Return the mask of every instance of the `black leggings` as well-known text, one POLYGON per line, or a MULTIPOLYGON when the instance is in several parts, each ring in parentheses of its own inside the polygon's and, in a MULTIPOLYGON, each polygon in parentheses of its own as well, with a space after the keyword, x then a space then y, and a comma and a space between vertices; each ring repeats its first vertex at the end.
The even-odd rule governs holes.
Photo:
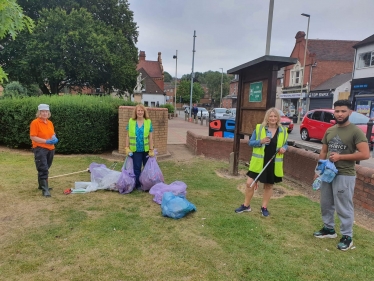
POLYGON ((38 178, 42 180, 44 179, 48 179, 49 169, 51 166, 53 161, 55 150, 50 150, 45 148, 39 147, 35 147, 37 148, 33 148, 35 164, 38 172, 38 178))

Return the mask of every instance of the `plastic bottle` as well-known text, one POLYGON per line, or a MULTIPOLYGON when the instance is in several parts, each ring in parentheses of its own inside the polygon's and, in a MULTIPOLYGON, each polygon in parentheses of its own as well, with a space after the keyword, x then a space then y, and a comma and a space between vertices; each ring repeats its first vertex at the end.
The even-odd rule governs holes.
MULTIPOLYGON (((272 137, 272 133, 271 132, 267 130, 266 133, 266 137, 271 139, 272 137)), ((267 146, 269 143, 266 143, 267 146)))
POLYGON ((130 157, 133 156, 133 152, 130 152, 129 155, 130 157))
POLYGON ((320 189, 322 182, 320 177, 317 177, 314 181, 312 185, 313 190, 315 190, 315 191, 320 189))

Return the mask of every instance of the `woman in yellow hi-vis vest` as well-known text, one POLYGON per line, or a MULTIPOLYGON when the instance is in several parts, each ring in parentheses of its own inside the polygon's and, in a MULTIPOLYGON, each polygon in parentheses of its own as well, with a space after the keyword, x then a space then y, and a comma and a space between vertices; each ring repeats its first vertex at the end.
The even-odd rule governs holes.
POLYGON ((283 173, 283 155, 287 149, 287 139, 288 135, 287 128, 281 126, 280 121, 280 115, 278 109, 274 108, 270 108, 266 113, 262 124, 257 124, 249 142, 249 145, 253 148, 246 185, 244 204, 235 210, 236 213, 241 213, 245 211, 251 211, 250 202, 253 196, 257 183, 251 185, 256 178, 275 154, 276 154, 275 158, 268 165, 260 176, 258 180, 264 184, 264 190, 261 211, 262 215, 266 217, 270 215, 267 207, 273 191, 273 184, 282 181, 283 173))
POLYGON ((133 158, 134 172, 136 179, 136 183, 135 188, 139 189, 141 187, 139 180, 142 168, 146 163, 148 159, 147 156, 154 157, 153 129, 151 120, 146 109, 143 104, 138 104, 134 109, 133 115, 130 119, 126 129, 128 132, 126 138, 126 143, 125 150, 126 156, 130 156, 133 158))

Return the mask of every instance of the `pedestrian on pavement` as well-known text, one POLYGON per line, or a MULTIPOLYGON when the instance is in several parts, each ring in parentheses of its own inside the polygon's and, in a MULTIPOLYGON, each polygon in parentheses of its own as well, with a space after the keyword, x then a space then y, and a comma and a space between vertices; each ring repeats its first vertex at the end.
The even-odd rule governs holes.
POLYGON ((248 178, 246 184, 244 204, 235 210, 236 213, 241 213, 245 211, 249 212, 251 211, 250 202, 257 187, 257 183, 254 183, 252 187, 250 186, 256 178, 261 172, 265 166, 276 153, 275 158, 270 163, 259 177, 259 181, 264 184, 264 191, 261 209, 262 216, 268 217, 270 214, 267 208, 268 204, 273 192, 273 184, 282 181, 283 173, 283 155, 286 151, 288 147, 287 142, 288 135, 287 128, 281 126, 280 121, 281 120, 279 112, 276 108, 270 108, 266 113, 263 122, 257 125, 248 143, 253 149, 252 155, 249 167, 248 178))
POLYGON ((59 142, 56 136, 53 123, 47 119, 51 117, 49 105, 45 104, 39 104, 35 119, 31 122, 30 127, 30 138, 32 142, 32 151, 33 149, 35 163, 38 174, 38 189, 42 189, 42 195, 46 197, 51 197, 50 190, 48 183, 49 168, 51 167, 53 161, 55 150, 55 146, 53 146, 59 142))
POLYGON ((194 119, 196 119, 198 112, 198 108, 196 104, 193 104, 192 113, 193 113, 194 119))
POLYGON ((126 156, 131 156, 133 160, 134 169, 134 173, 136 177, 136 181, 135 188, 140 189, 141 185, 139 179, 142 170, 142 166, 146 166, 145 165, 149 157, 154 157, 153 129, 152 123, 149 117, 148 111, 141 103, 135 106, 133 113, 132 118, 130 118, 126 129, 128 133, 127 133, 126 137, 125 150, 126 156))
POLYGON ((339 100, 334 103, 334 116, 337 124, 327 130, 322 141, 322 148, 318 159, 327 159, 334 163, 338 173, 331 183, 322 182, 321 187, 320 202, 323 225, 322 229, 314 233, 315 238, 336 238, 334 217, 335 209, 340 220, 340 229, 342 236, 337 246, 338 249, 345 251, 352 247, 353 243, 353 232, 354 212, 353 199, 356 176, 355 165, 355 161, 365 160, 370 158, 370 151, 366 137, 362 131, 355 125, 349 122, 349 117, 352 113, 350 100, 339 100))

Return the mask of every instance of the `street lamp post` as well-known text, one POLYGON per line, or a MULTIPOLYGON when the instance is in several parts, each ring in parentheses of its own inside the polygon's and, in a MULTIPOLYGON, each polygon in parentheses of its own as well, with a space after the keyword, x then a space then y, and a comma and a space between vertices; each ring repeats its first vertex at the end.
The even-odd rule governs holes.
POLYGON ((176 99, 177 85, 177 58, 178 50, 176 50, 176 55, 173 56, 173 60, 174 58, 176 61, 175 79, 174 97, 174 117, 176 113, 176 99))
POLYGON ((222 109, 222 93, 223 79, 223 68, 220 68, 222 72, 221 79, 221 86, 220 101, 220 106, 222 109))
POLYGON ((306 56, 308 41, 309 30, 310 16, 311 15, 303 13, 300 15, 307 17, 308 19, 307 32, 306 37, 306 41, 304 53, 304 58, 302 75, 301 82, 301 88, 299 104, 298 122, 301 123, 301 119, 302 101, 302 96, 304 79, 306 60, 306 56))

